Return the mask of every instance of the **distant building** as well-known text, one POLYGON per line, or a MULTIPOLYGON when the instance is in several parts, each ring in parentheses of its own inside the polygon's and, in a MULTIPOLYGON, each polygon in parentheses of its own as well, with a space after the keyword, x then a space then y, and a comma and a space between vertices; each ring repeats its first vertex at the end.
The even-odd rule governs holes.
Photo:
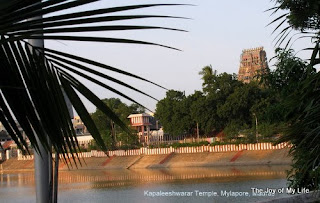
MULTIPOLYGON (((141 113, 143 114, 132 114, 126 117, 130 119, 130 126, 137 131, 138 138, 140 143, 145 143, 162 141, 163 139, 164 133, 159 123, 153 116, 153 114, 141 113)), ((79 116, 75 116, 73 119, 73 127, 75 130, 76 134, 79 144, 83 147, 87 147, 90 142, 93 141, 93 138, 89 132, 79 116)))
POLYGON ((2 130, 0 132, 0 140, 1 144, 2 144, 7 141, 11 141, 12 139, 8 133, 6 132, 8 131, 2 130))
POLYGON ((73 127, 75 131, 79 145, 82 147, 83 147, 87 148, 90 143, 94 140, 92 136, 85 125, 84 124, 79 116, 75 116, 72 121, 73 125, 73 127))
POLYGON ((73 126, 75 130, 76 135, 79 136, 87 134, 90 134, 86 127, 79 116, 75 116, 73 119, 73 126))
MULTIPOLYGON (((14 141, 13 141, 11 137, 4 127, 2 123, 0 121, 0 142, 3 148, 6 149, 10 147, 12 147, 16 148, 17 146, 14 141)), ((16 120, 16 125, 20 133, 25 140, 28 145, 30 145, 30 141, 29 140, 26 136, 25 133, 17 121, 16 120)))
POLYGON ((138 137, 140 143, 148 143, 152 141, 162 141, 163 139, 163 130, 160 128, 159 123, 153 116, 152 114, 143 113, 141 114, 132 114, 126 117, 130 119, 130 124, 137 132, 138 137))
POLYGON ((0 131, 6 130, 5 129, 2 123, 0 121, 0 131))
MULTIPOLYGON (((72 120, 73 126, 74 129, 76 134, 79 145, 83 147, 87 147, 90 142, 91 144, 92 140, 94 140, 79 116, 75 116, 72 120)), ((7 143, 11 143, 10 147, 16 147, 16 145, 6 130, 1 122, 0 123, 0 142, 4 147, 7 143)), ((18 128, 18 129, 23 137, 26 141, 29 146, 30 144, 30 142, 25 133, 21 127, 17 122, 16 124, 18 128)))
POLYGON ((263 48, 264 47, 257 47, 259 48, 248 49, 244 49, 242 52, 240 59, 240 65, 238 75, 238 80, 244 82, 244 83, 248 83, 256 77, 258 73, 265 73, 268 69, 267 58, 266 53, 263 48))

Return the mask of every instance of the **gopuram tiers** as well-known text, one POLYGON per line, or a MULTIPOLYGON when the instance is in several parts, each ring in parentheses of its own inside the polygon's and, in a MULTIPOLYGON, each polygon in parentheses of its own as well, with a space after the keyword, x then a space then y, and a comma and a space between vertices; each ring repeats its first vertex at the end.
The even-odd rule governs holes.
POLYGON ((242 52, 240 59, 240 65, 238 75, 238 80, 243 82, 248 84, 251 80, 255 80, 258 74, 262 74, 268 70, 268 67, 266 53, 263 48, 264 47, 256 47, 258 48, 248 49, 244 49, 242 52))

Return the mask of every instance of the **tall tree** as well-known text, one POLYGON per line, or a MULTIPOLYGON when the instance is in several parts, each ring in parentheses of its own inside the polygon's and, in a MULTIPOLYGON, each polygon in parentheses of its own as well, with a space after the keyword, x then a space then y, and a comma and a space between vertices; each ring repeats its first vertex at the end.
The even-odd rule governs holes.
POLYGON ((183 92, 179 91, 170 90, 166 92, 166 97, 157 103, 156 108, 155 117, 160 120, 161 124, 163 125, 164 131, 169 133, 174 136, 178 136, 184 134, 189 134, 193 122, 192 121, 189 110, 189 103, 186 99, 186 97, 183 92))
POLYGON ((201 91, 195 91, 194 94, 188 96, 187 100, 188 99, 190 104, 189 106, 191 118, 197 125, 200 134, 206 134, 211 132, 211 127, 209 130, 207 127, 207 121, 209 118, 210 113, 209 112, 206 105, 206 98, 201 91))
MULTIPOLYGON (((254 107, 258 104, 265 98, 265 96, 255 80, 249 83, 245 83, 241 85, 236 87, 233 92, 227 98, 223 104, 219 106, 218 110, 218 114, 222 120, 226 123, 224 131, 230 139, 232 139, 238 136, 240 132, 246 130, 251 133, 249 129, 257 128, 257 123, 255 122, 259 119, 260 115, 259 109, 254 107)), ((248 136, 250 141, 253 141, 248 134, 248 136)), ((256 138, 253 140, 256 141, 256 138)))
POLYGON ((240 121, 244 124, 251 124, 252 116, 252 112, 250 112, 251 107, 261 99, 261 91, 257 84, 256 85, 254 82, 250 82, 252 83, 244 84, 235 88, 234 92, 229 95, 228 96, 223 104, 221 104, 217 110, 219 115, 221 119, 226 120, 224 121, 229 122, 232 120, 236 120, 240 121))
POLYGON ((214 82, 214 80, 217 75, 217 70, 213 70, 211 65, 210 65, 203 67, 201 71, 200 70, 199 75, 203 76, 202 77, 203 83, 202 82, 203 92, 207 94, 212 88, 213 87, 211 87, 214 82))
POLYGON ((212 71, 212 66, 205 66, 199 74, 204 76, 202 77, 203 81, 203 91, 206 95, 205 104, 205 108, 208 114, 207 116, 203 115, 205 117, 207 117, 205 126, 203 126, 206 132, 220 132, 225 126, 228 121, 224 120, 219 113, 218 109, 225 103, 230 94, 232 94, 237 87, 243 84, 237 80, 237 76, 235 74, 231 74, 225 73, 217 74, 217 71, 212 71))
POLYGON ((274 58, 276 61, 274 65, 275 69, 270 71, 266 74, 261 75, 260 79, 260 83, 265 87, 273 91, 273 93, 278 95, 284 98, 292 93, 296 89, 297 85, 303 81, 316 72, 314 68, 309 68, 307 63, 301 59, 295 56, 294 50, 290 49, 288 50, 277 48, 275 51, 275 56, 274 58))

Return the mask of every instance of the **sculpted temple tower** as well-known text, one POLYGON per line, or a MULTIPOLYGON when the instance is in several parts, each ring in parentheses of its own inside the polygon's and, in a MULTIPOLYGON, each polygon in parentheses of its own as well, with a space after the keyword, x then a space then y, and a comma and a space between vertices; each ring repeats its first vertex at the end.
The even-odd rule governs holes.
POLYGON ((248 83, 252 80, 253 80, 255 76, 259 73, 263 73, 267 71, 268 67, 266 53, 263 48, 264 47, 257 47, 259 48, 248 49, 244 49, 242 52, 240 59, 240 65, 238 75, 238 80, 244 82, 244 83, 248 83))

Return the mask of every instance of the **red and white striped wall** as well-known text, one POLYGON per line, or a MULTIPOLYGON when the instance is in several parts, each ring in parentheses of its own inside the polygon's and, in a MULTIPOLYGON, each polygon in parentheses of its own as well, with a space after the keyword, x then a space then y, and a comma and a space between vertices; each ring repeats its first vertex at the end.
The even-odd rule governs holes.
MULTIPOLYGON (((78 153, 79 157, 83 158, 96 157, 119 156, 128 156, 151 155, 157 155, 175 153, 192 153, 215 152, 235 152, 243 150, 270 150, 281 149, 293 146, 286 143, 281 143, 274 146, 270 143, 256 143, 254 144, 229 144, 225 145, 205 146, 183 147, 176 148, 176 149, 172 147, 168 148, 155 148, 153 149, 145 148, 126 150, 118 150, 105 152, 101 151, 93 150, 90 152, 86 152, 78 153)), ((30 160, 34 159, 34 155, 23 155, 19 149, 18 152, 18 160, 30 160)), ((78 156, 74 153, 69 153, 64 155, 66 157, 78 156)), ((61 153, 58 157, 62 158, 64 157, 61 153)), ((53 154, 53 158, 56 156, 53 154)))

